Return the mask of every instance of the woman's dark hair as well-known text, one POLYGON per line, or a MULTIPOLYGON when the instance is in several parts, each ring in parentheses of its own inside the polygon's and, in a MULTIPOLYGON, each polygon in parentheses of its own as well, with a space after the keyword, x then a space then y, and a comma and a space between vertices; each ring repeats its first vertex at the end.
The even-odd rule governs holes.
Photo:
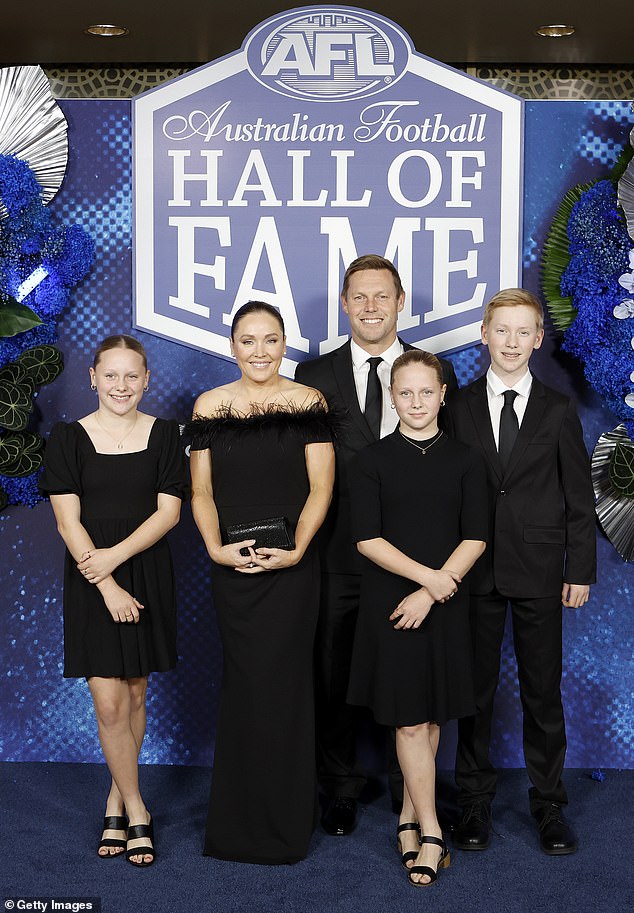
POLYGON ((107 351, 117 348, 129 349, 140 355, 143 361, 145 372, 148 368, 147 363, 147 356, 143 345, 135 338, 129 335, 123 334, 118 334, 107 337, 103 340, 96 349, 93 361, 93 370, 97 367, 102 355, 107 351))
POLYGON ((412 349, 405 352, 396 358, 392 365, 390 377, 390 386, 393 385, 395 376, 398 370, 411 365, 420 364, 426 367, 433 369, 437 375, 441 388, 444 383, 442 366, 438 358, 433 354, 423 350, 417 349, 412 349))
POLYGON ((283 320, 278 310, 273 306, 265 302, 259 301, 250 301, 243 305, 236 311, 232 321, 230 333, 232 340, 235 336, 237 325, 242 318, 251 314, 262 313, 266 313, 273 317, 279 324, 282 335, 285 336, 285 329, 283 320))

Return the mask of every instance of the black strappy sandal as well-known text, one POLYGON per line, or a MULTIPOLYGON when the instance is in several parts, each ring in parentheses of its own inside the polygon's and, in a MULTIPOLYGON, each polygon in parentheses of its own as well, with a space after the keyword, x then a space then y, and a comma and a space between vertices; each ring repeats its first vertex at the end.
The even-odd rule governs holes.
MULTIPOLYGON (((142 845, 132 848, 126 849, 126 857, 128 862, 137 867, 146 867, 152 864, 156 856, 156 852, 153 845, 142 845), (139 862, 134 862, 131 857, 136 856, 144 856, 151 855, 152 859, 148 862, 143 859, 139 862)), ((145 838, 150 840, 154 845, 154 831, 152 818, 151 815, 148 824, 139 824, 128 827, 127 837, 128 843, 133 840, 141 838, 145 838)))
POLYGON ((435 871, 429 866, 419 865, 415 865, 409 869, 408 879, 411 885, 415 887, 426 887, 432 884, 437 880, 438 870, 449 866, 450 862, 450 856, 448 847, 443 839, 432 836, 422 836, 421 841, 421 845, 427 843, 436 845, 441 848, 441 854, 435 871), (413 881, 411 877, 412 874, 426 875, 430 878, 429 882, 413 881))
POLYGON ((416 822, 407 822, 397 826, 397 850, 401 857, 401 863, 409 872, 411 867, 407 866, 407 862, 416 859, 418 855, 418 851, 409 851, 403 852, 400 834, 403 832, 411 830, 417 831, 419 845, 420 843, 420 825, 416 822))
MULTIPOLYGON (((111 837, 106 838, 102 836, 98 846, 98 850, 109 847, 119 848, 120 852, 102 854, 98 852, 99 857, 103 859, 114 858, 121 856, 126 849, 126 841, 127 837, 123 839, 111 837)), ((119 830, 127 832, 128 826, 128 820, 126 816, 104 816, 102 833, 108 830, 119 830)))

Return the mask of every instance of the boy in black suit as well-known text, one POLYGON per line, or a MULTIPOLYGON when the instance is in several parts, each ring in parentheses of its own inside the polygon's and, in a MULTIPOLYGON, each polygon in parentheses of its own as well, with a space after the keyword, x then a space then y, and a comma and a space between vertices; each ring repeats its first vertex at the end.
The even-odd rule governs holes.
MULTIPOLYGON (((322 580, 320 615, 316 647, 316 672, 318 771, 321 789, 329 799, 321 823, 329 834, 344 836, 355 828, 358 797, 366 781, 356 762, 355 710, 345 704, 360 591, 361 561, 351 533, 349 476, 352 460, 359 450, 394 430, 398 420, 395 412, 390 409, 389 380, 392 362, 404 351, 413 348, 397 337, 397 319, 406 299, 398 272, 390 261, 378 255, 368 254, 355 259, 345 271, 340 301, 350 323, 351 340, 332 352, 298 365, 295 375, 297 381, 319 389, 327 399, 330 408, 346 415, 348 420, 343 427, 336 446, 337 470, 331 508, 319 534, 322 580)), ((448 398, 458 388, 453 365, 440 358, 448 398)), ((402 784, 395 769, 390 785, 396 801, 402 784)))
POLYGON ((488 346, 491 362, 487 374, 457 393, 449 404, 449 418, 456 438, 481 450, 487 462, 491 533, 490 546, 469 574, 472 632, 475 660, 476 716, 460 720, 456 772, 462 818, 454 832, 454 843, 459 849, 482 850, 490 844, 491 804, 496 792, 496 772, 489 759, 490 732, 507 606, 511 607, 524 725, 524 756, 532 786, 529 791, 530 809, 538 825, 541 850, 553 856, 575 852, 578 841, 561 812, 568 799, 561 779, 567 743, 560 689, 562 670, 562 605, 578 609, 588 601, 589 585, 595 581, 596 555, 595 513, 589 461, 575 407, 569 398, 541 384, 528 370, 531 354, 543 341, 543 311, 539 300, 523 289, 503 289, 485 307, 481 341, 488 346))

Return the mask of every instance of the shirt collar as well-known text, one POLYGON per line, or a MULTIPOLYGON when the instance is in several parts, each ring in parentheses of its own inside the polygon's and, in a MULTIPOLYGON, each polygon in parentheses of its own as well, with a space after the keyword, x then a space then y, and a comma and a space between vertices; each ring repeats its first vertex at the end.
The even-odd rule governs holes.
POLYGON ((521 396, 528 397, 532 386, 532 375, 529 369, 526 373, 512 388, 507 387, 499 377, 493 372, 490 366, 486 374, 487 386, 492 396, 501 396, 507 389, 512 389, 521 396))
MULTIPOLYGON (((372 355, 351 339, 350 342, 352 363, 355 369, 359 369, 372 355)), ((401 342, 397 337, 390 347, 380 354, 380 357, 391 367, 394 361, 404 350, 401 342)))

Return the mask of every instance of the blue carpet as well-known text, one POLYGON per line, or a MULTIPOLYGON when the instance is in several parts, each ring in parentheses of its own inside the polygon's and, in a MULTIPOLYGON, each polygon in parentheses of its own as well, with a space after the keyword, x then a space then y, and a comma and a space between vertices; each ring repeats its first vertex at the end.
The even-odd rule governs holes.
MULTIPOLYGON (((577 855, 552 858, 539 852, 535 827, 528 811, 524 771, 503 771, 494 812, 495 834, 490 849, 483 853, 452 852, 452 863, 431 889, 410 888, 395 851, 395 819, 385 792, 363 806, 357 830, 347 838, 332 838, 317 830, 308 859, 294 866, 270 867, 226 863, 201 856, 209 776, 207 769, 163 766, 142 767, 142 789, 156 822, 158 858, 151 868, 136 871, 122 859, 100 861, 95 852, 107 781, 105 768, 93 764, 0 763, 3 844, 0 906, 8 897, 100 897, 104 913, 341 913, 403 913, 425 909, 440 913, 617 913, 634 909, 634 886, 632 876, 632 802, 634 771, 607 771, 604 782, 594 781, 586 771, 567 771, 571 818, 581 841, 577 855)), ((443 773, 439 783, 441 806, 449 810, 452 797, 451 776, 443 773)))

